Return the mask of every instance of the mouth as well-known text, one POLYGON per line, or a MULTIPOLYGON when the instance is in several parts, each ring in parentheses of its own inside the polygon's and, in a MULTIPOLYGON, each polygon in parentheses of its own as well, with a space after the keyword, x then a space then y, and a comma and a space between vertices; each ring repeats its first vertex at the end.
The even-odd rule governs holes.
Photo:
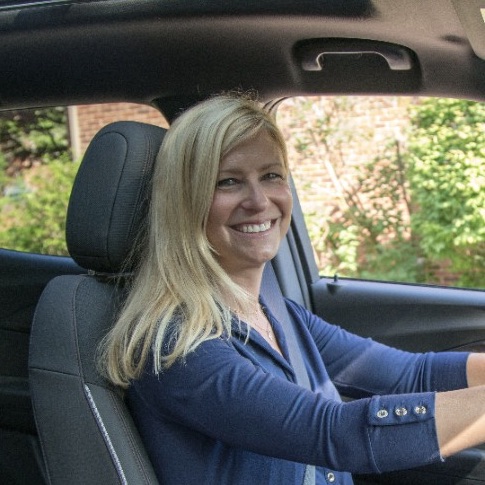
POLYGON ((236 231, 244 233, 261 233, 270 230, 274 222, 270 220, 257 224, 241 224, 233 227, 236 231))

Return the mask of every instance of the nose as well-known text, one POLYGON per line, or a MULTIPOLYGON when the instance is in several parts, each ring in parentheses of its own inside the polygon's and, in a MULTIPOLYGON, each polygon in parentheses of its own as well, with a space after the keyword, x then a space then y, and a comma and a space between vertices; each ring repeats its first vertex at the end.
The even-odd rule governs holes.
POLYGON ((267 208, 269 202, 268 195, 265 190, 261 183, 258 181, 256 182, 248 182, 246 186, 245 195, 242 205, 247 210, 259 211, 263 210, 267 208))

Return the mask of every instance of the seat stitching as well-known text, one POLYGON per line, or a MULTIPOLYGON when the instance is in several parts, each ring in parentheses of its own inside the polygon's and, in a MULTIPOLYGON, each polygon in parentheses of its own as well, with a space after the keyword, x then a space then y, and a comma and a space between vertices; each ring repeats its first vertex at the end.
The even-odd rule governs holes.
POLYGON ((126 420, 122 413, 120 413, 119 407, 112 393, 110 392, 109 397, 113 403, 113 408, 121 422, 124 428, 127 433, 128 438, 130 447, 132 451, 139 471, 144 477, 147 483, 150 483, 150 480, 147 474, 137 446, 133 439, 133 435, 130 430, 130 428, 127 424, 126 420))
POLYGON ((103 421, 97 407, 90 390, 88 386, 85 383, 84 388, 88 402, 91 408, 106 445, 114 463, 117 472, 122 484, 124 485, 128 485, 128 483, 120 461, 103 421))

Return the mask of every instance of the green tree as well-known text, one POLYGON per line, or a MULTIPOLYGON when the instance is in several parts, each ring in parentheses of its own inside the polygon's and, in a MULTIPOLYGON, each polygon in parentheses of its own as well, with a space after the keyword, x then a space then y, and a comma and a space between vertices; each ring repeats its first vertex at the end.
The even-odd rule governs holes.
POLYGON ((73 180, 79 165, 65 158, 51 162, 46 166, 35 167, 30 170, 29 176, 22 180, 25 188, 16 197, 4 197, 2 205, 2 229, 0 233, 0 247, 14 248, 18 250, 37 253, 58 255, 67 254, 65 239, 65 215, 73 180))
POLYGON ((27 168, 36 163, 44 164, 57 159, 70 151, 67 128, 67 118, 66 109, 62 107, 40 109, 22 110, 15 110, 2 113, 0 117, 0 147, 7 164, 10 173, 27 168))
MULTIPOLYGON (((400 141, 392 139, 376 157, 358 168, 357 182, 352 189, 365 203, 351 203, 345 215, 347 219, 356 220, 362 237, 359 242, 360 252, 359 267, 355 275, 361 278, 419 283, 425 281, 425 274, 423 270, 423 256, 419 240, 410 223, 413 213, 413 206, 407 174, 408 169, 400 141)), ((352 201, 356 195, 350 193, 352 201)))
POLYGON ((73 179, 78 167, 71 159, 68 140, 66 112, 64 108, 43 109, 7 112, 0 117, 0 194, 0 246, 24 251, 48 254, 66 254, 65 235, 65 214, 73 179))
POLYGON ((427 99, 412 110, 412 126, 408 141, 408 159, 413 203, 416 208, 412 217, 412 229, 419 235, 421 247, 426 257, 432 261, 450 260, 451 270, 459 274, 459 283, 466 286, 485 287, 485 105, 476 102, 448 99, 427 99))

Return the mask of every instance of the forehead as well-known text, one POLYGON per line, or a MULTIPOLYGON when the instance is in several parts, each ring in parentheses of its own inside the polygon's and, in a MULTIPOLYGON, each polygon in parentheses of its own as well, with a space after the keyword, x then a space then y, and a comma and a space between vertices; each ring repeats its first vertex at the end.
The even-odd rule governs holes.
POLYGON ((231 149, 226 155, 222 157, 220 165, 220 170, 229 170, 235 168, 242 168, 249 165, 285 165, 284 156, 281 148, 275 139, 267 131, 262 131, 254 136, 243 141, 231 149))

